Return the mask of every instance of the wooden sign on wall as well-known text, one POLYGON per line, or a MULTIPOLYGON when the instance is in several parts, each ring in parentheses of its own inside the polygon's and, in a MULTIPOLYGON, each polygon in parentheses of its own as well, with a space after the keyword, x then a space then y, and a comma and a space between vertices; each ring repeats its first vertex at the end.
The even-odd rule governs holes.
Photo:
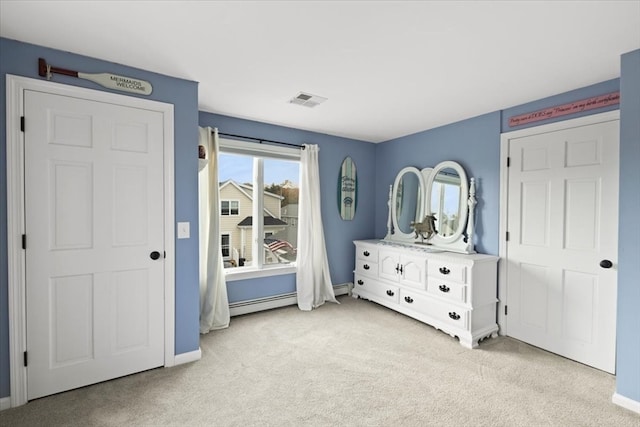
POLYGON ((509 117, 509 127, 518 126, 529 123, 544 120, 575 113, 581 112, 613 105, 619 104, 620 100, 620 93, 618 91, 607 94, 589 98, 570 103, 565 104, 515 116, 509 117))

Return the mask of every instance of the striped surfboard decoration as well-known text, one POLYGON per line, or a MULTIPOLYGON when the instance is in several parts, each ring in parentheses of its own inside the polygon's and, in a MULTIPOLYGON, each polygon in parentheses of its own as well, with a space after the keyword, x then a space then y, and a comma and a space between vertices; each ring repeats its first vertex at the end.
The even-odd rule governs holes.
POLYGON ((355 214, 357 205, 357 182, 356 165, 348 155, 342 162, 338 179, 337 192, 338 198, 337 202, 340 215, 343 220, 352 220, 355 214))

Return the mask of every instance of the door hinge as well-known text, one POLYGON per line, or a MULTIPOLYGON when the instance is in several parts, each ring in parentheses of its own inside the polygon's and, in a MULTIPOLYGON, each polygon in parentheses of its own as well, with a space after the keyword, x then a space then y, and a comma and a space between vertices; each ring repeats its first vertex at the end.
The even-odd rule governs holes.
POLYGON ((22 249, 26 250, 27 240, 26 234, 23 234, 22 237, 22 249))
POLYGON ((23 355, 24 367, 27 367, 28 365, 28 358, 27 351, 24 351, 23 355))
POLYGON ((510 157, 507 157, 507 167, 510 167, 510 157))
POLYGON ((23 116, 21 116, 20 121, 20 130, 23 132, 25 132, 25 117, 23 116))
POLYGON ((508 312, 508 307, 506 304, 504 307, 504 315, 507 316, 508 312))
POLYGON ((509 233, 507 230, 505 237, 506 241, 509 241, 509 233))

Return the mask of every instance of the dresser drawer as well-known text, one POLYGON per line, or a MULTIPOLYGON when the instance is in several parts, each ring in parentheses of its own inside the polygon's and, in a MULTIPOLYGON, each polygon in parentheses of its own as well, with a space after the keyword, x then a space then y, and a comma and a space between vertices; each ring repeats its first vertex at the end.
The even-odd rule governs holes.
POLYGON ((432 260, 429 260, 427 269, 429 277, 443 279, 454 282, 463 283, 463 284, 467 282, 467 266, 463 264, 459 264, 447 261, 442 261, 436 259, 432 260))
POLYGON ((367 260, 356 259, 356 273, 365 274, 365 275, 377 277, 378 273, 378 264, 367 260))
POLYGON ((378 248, 374 247, 364 246, 356 246, 356 259, 370 261, 368 262, 378 263, 378 248))
POLYGON ((467 304, 468 299, 467 292, 468 288, 467 285, 431 277, 428 277, 427 292, 432 295, 459 303, 467 304))
POLYGON ((433 317, 442 322, 460 329, 469 330, 469 311, 462 309, 458 306, 437 301, 430 297, 402 289, 400 297, 400 305, 404 307, 409 308, 417 312, 433 317))
POLYGON ((357 295, 361 292, 367 293, 381 298, 390 302, 398 303, 400 291, 398 287, 379 282, 374 279, 357 274, 355 276, 354 291, 357 295))
POLYGON ((438 308, 432 313, 440 320, 450 325, 460 329, 469 330, 469 311, 462 309, 458 306, 448 306, 444 304, 438 304, 438 308))

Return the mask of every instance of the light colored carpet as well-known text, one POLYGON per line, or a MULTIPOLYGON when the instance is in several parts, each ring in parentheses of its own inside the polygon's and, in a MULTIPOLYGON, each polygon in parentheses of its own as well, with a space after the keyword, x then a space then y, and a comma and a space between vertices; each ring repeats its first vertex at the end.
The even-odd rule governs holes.
POLYGON ((158 369, 33 401, 24 406, 0 412, 0 426, 24 425, 123 426, 135 425, 214 426, 580 426, 640 426, 640 416, 610 403, 616 379, 608 374, 504 337, 483 341, 477 350, 461 348, 457 340, 431 327, 372 303, 343 296, 340 305, 328 303, 313 312, 301 312, 295 306, 233 318, 229 329, 213 332, 201 338, 202 361, 167 369, 158 369))

